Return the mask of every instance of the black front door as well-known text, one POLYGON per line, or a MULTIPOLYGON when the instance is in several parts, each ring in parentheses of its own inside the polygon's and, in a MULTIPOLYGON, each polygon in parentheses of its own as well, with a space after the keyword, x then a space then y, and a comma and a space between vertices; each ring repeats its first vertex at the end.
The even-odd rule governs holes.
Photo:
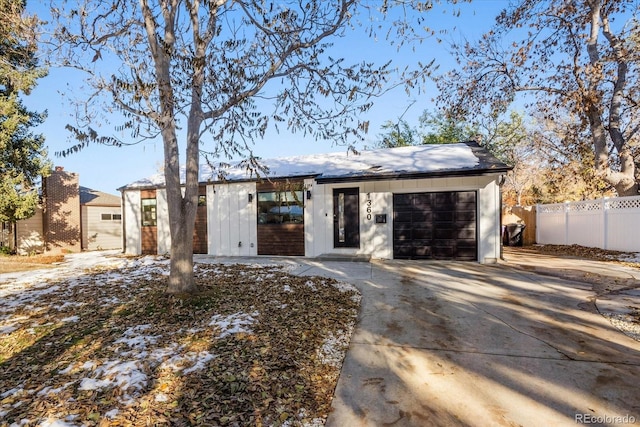
POLYGON ((359 188, 342 188, 333 190, 334 214, 334 247, 359 248, 359 188))

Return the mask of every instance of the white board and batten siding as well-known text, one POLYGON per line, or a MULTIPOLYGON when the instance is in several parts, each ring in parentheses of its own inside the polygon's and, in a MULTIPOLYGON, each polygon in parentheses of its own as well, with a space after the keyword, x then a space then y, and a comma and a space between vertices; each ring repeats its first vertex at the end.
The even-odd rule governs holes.
POLYGON ((207 186, 207 216, 208 238, 208 254, 218 256, 257 256, 257 211, 256 182, 244 182, 242 183, 214 184, 207 186), (249 194, 252 194, 252 200, 249 202, 249 194))
MULTIPOLYGON (((256 186, 255 182, 241 183, 211 184, 206 186, 207 211, 207 228, 208 254, 218 256, 257 256, 257 233, 256 186), (249 193, 253 194, 253 200, 249 202, 249 193)), ((142 244, 141 239, 141 206, 140 191, 136 190, 124 191, 126 220, 125 227, 125 254, 137 254, 141 253, 142 244)), ((157 225, 157 253, 162 254, 169 253, 171 242, 168 215, 168 207, 165 189, 157 189, 156 193, 157 225)))
POLYGON ((313 179, 305 180, 305 187, 311 191, 311 199, 305 201, 305 256, 313 257, 325 254, 363 254, 379 259, 393 259, 393 195, 401 193, 413 193, 449 191, 477 191, 477 227, 478 261, 482 263, 496 263, 500 256, 499 189, 496 176, 460 177, 398 180, 387 180, 356 182, 335 184, 318 184, 313 179), (337 188, 359 188, 360 248, 333 248, 333 190, 337 188), (387 223, 375 223, 376 214, 387 214, 387 223))
POLYGON ((85 250, 97 250, 122 249, 122 212, 120 206, 95 206, 81 205, 81 212, 82 248, 85 250))
POLYGON ((132 191, 123 191, 123 213, 125 220, 123 228, 125 237, 124 240, 124 253, 131 255, 138 255, 142 253, 141 225, 142 221, 141 216, 142 210, 140 192, 141 191, 136 190, 132 191))
POLYGON ((537 233, 536 240, 538 244, 576 245, 628 252, 640 252, 640 196, 633 197, 612 198, 544 205, 537 205, 536 229, 537 233))

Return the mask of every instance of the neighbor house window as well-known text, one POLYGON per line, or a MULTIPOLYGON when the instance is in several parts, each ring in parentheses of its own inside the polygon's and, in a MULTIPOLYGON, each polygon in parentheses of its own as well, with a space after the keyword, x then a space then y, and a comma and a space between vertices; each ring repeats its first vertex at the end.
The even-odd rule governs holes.
POLYGON ((258 224, 281 224, 294 223, 303 224, 303 191, 286 191, 278 192, 274 191, 272 192, 262 192, 258 193, 258 224))
POLYGON ((110 220, 116 221, 120 221, 122 218, 121 214, 103 214, 105 213, 101 214, 101 220, 106 221, 112 221, 110 220))
POLYGON ((141 199, 142 205, 142 226, 157 226, 156 209, 156 199, 155 198, 151 199, 141 199))

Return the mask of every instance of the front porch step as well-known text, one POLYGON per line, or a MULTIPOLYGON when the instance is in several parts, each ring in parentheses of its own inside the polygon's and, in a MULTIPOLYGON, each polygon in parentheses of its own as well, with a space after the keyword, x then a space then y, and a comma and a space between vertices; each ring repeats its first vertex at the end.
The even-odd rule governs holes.
POLYGON ((352 262, 370 262, 371 256, 364 254, 355 255, 347 254, 322 254, 315 257, 314 260, 325 261, 352 262))

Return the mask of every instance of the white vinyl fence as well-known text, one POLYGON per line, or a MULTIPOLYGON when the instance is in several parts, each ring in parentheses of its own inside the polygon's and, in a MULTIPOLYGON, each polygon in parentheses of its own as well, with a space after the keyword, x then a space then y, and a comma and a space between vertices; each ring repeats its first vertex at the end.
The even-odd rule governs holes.
POLYGON ((595 200, 543 205, 537 205, 537 215, 536 220, 537 230, 536 241, 540 244, 554 244, 567 245, 574 244, 611 250, 631 252, 640 252, 640 196, 619 198, 607 198, 595 200))

